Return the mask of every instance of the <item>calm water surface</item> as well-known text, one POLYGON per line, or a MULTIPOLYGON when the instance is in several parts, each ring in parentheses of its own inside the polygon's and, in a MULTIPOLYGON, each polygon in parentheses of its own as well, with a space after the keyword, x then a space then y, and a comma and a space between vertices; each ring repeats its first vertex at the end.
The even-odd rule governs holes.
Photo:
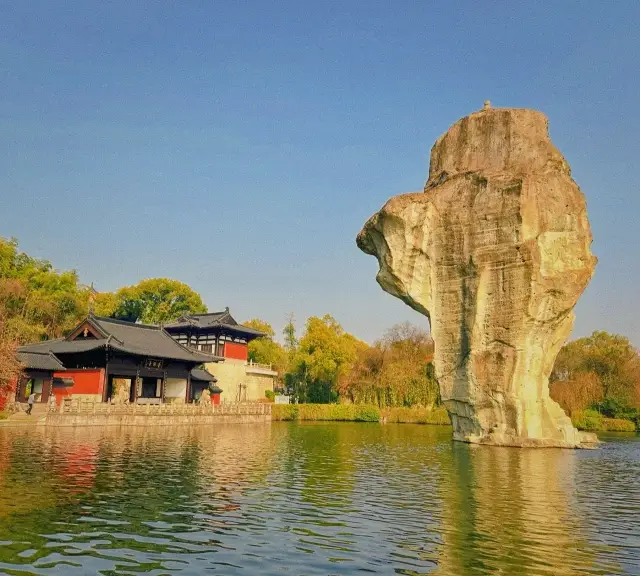
POLYGON ((155 575, 246 574, 499 574, 503 575, 640 574, 640 440, 635 437, 614 437, 598 451, 525 450, 468 446, 451 442, 449 428, 403 425, 333 424, 279 424, 196 428, 72 430, 0 429, 0 574, 22 575, 147 574, 155 575))

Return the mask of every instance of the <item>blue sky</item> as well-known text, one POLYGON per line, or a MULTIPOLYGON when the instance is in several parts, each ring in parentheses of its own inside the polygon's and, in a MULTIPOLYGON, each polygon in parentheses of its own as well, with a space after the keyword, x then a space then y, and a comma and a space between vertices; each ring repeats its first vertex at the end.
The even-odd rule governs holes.
POLYGON ((126 1, 0 2, 0 131, 0 236, 16 236, 25 252, 50 259, 59 268, 77 268, 82 280, 106 291, 155 276, 179 278, 199 291, 211 310, 230 306, 238 320, 261 316, 280 330, 292 311, 300 328, 307 316, 331 313, 352 333, 370 342, 397 321, 427 322, 375 284, 376 260, 359 252, 354 240, 364 221, 394 194, 421 189, 426 178, 429 152, 434 140, 459 118, 481 107, 486 98, 497 106, 532 107, 548 114, 552 139, 571 164, 574 178, 586 194, 598 264, 595 276, 577 308, 576 337, 600 329, 623 333, 640 346, 639 194, 636 167, 640 152, 640 2, 531 2, 321 1, 126 1))

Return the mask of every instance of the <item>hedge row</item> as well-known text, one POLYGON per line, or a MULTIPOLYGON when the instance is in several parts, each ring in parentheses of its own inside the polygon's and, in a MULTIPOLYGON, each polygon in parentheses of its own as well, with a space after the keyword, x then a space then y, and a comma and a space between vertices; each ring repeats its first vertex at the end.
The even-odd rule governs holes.
POLYGON ((387 423, 408 423, 438 425, 450 425, 450 420, 447 412, 443 405, 432 409, 415 407, 396 407, 383 409, 381 412, 387 423))
POLYGON ((586 410, 573 412, 571 417, 574 426, 580 430, 591 431, 595 432, 602 431, 610 431, 633 432, 637 429, 634 422, 625 419, 613 418, 608 418, 603 416, 598 412, 594 410, 586 410))
POLYGON ((375 406, 371 405, 339 404, 294 404, 290 405, 272 405, 272 419, 278 421, 339 421, 362 422, 379 422, 383 420, 389 423, 409 423, 447 425, 451 424, 446 411, 443 407, 431 409, 421 408, 387 408, 382 410, 375 406))

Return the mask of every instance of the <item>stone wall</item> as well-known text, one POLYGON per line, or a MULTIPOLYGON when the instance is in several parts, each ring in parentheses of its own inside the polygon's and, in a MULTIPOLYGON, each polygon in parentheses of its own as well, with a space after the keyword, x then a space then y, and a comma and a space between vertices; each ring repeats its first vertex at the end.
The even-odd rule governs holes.
POLYGON ((120 414, 116 413, 108 414, 62 413, 64 414, 55 413, 47 415, 43 422, 45 426, 61 427, 92 426, 165 426, 188 425, 205 425, 243 423, 263 423, 271 421, 271 414, 168 414, 164 415, 132 414, 120 414))

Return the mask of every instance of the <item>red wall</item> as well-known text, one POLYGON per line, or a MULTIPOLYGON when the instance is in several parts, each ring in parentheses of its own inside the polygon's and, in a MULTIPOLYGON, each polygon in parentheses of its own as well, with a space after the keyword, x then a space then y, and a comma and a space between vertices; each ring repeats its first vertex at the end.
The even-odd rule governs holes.
POLYGON ((233 359, 246 360, 248 359, 248 348, 247 344, 227 342, 225 342, 224 347, 224 357, 233 359))
POLYGON ((215 393, 211 394, 212 403, 215 405, 219 405, 221 400, 221 396, 220 393, 215 393))
POLYGON ((62 398, 74 394, 102 394, 104 390, 105 380, 105 369, 89 369, 87 370, 68 370, 54 373, 54 377, 59 378, 74 379, 74 385, 70 387, 54 387, 53 391, 56 398, 56 403, 59 404, 62 398))

